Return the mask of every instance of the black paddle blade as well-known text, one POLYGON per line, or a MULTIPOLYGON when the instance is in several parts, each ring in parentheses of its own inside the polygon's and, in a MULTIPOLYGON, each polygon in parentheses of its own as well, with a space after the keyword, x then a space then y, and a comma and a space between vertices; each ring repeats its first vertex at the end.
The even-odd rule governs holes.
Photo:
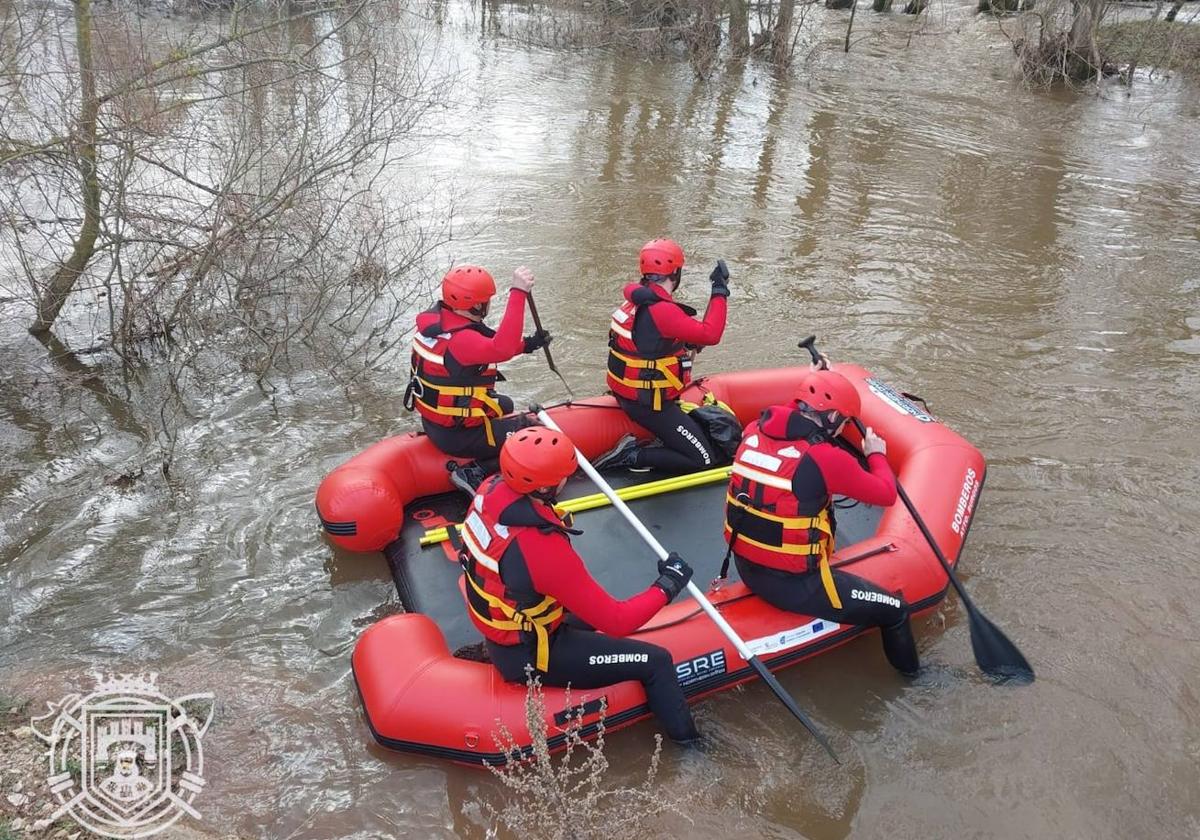
POLYGON ((750 664, 762 679, 789 710, 805 727, 821 745, 836 763, 840 765, 840 760, 827 740, 816 726, 798 706, 794 700, 756 655, 749 659, 750 664))
POLYGON ((1033 669, 1016 646, 1005 634, 980 612, 973 608, 968 611, 970 623, 970 637, 975 659, 980 668, 999 684, 1027 685, 1033 682, 1035 678, 1033 669))
POLYGON ((811 335, 797 343, 799 348, 808 350, 814 364, 820 364, 820 358, 819 353, 815 347, 816 335, 811 335))

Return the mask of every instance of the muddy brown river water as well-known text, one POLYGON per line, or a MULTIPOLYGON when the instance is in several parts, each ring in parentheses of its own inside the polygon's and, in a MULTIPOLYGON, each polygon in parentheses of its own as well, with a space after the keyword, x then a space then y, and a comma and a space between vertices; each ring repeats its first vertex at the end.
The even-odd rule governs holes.
MULTIPOLYGON (((962 7, 939 7, 933 25, 911 39, 906 21, 860 15, 862 40, 848 56, 827 48, 783 81, 753 65, 698 83, 686 64, 593 52, 539 51, 484 37, 452 16, 440 35, 462 74, 440 139, 416 165, 459 194, 463 229, 447 257, 480 261, 504 277, 519 263, 535 268, 542 317, 556 333, 555 357, 579 395, 601 391, 607 316, 644 240, 665 233, 681 240, 693 269, 682 296, 701 304, 709 266, 723 256, 733 271, 732 315, 724 343, 699 357, 704 372, 797 362, 796 338, 815 332, 831 357, 858 362, 928 399, 935 412, 985 452, 989 478, 963 560, 963 579, 979 604, 1021 647, 1039 673, 1032 687, 993 688, 973 668, 966 619, 954 596, 916 631, 930 673, 912 685, 894 675, 871 637, 784 672, 783 683, 833 738, 846 763, 836 768, 760 684, 707 699, 696 710, 716 748, 701 758, 665 752, 661 783, 669 795, 710 784, 686 820, 653 822, 647 836, 862 838, 1180 838, 1200 836, 1200 437, 1200 88, 1161 78, 1095 95, 1024 90, 1009 76, 1010 51, 995 26, 962 7)), ((209 784, 198 804, 208 826, 260 838, 482 837, 474 800, 499 801, 499 786, 485 774, 380 750, 365 727, 349 672, 349 653, 363 628, 397 607, 383 558, 334 553, 317 532, 312 493, 324 473, 380 437, 413 428, 399 406, 406 359, 340 387, 314 374, 281 382, 273 396, 234 380, 204 400, 179 435, 170 483, 153 470, 126 489, 105 481, 139 464, 154 442, 122 419, 120 391, 64 390, 65 372, 11 320, 2 327, 0 413, 0 686, 44 700, 81 686, 87 668, 155 669, 175 692, 214 690, 221 708, 206 748, 209 784)), ((635 782, 656 727, 646 722, 609 740, 615 780, 635 782)), ((534 356, 505 367, 518 401, 555 401, 562 388, 534 356)), ((844 19, 830 15, 826 37, 834 42, 844 19)))

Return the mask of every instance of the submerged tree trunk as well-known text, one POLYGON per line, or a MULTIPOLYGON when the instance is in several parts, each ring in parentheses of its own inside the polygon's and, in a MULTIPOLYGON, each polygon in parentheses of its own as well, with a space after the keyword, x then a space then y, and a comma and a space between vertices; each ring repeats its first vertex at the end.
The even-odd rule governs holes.
POLYGON ((1099 73, 1101 65, 1096 35, 1103 12, 1106 0, 1077 0, 1068 42, 1067 71, 1071 78, 1083 81, 1099 73))
POLYGON ((73 151, 80 172, 83 207, 83 221, 69 258, 57 269, 41 292, 34 321, 28 331, 42 335, 51 329, 68 297, 93 256, 100 225, 100 187, 97 165, 96 143, 99 103, 96 91, 95 70, 92 47, 91 0, 74 0, 80 80, 80 108, 73 151))
POLYGON ((789 63, 791 54, 791 36, 795 5, 795 0, 780 0, 779 11, 772 39, 772 59, 775 64, 783 66, 789 63))
POLYGON ((728 0, 730 49, 734 58, 739 59, 747 55, 750 51, 749 28, 749 7, 746 0, 728 0))

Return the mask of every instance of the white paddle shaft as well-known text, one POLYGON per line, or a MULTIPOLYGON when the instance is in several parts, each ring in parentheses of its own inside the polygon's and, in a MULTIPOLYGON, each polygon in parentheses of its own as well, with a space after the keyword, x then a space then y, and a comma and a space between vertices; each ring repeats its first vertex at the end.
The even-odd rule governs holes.
MULTIPOLYGON (((580 451, 576 446, 575 451, 578 464, 588 476, 624 517, 643 540, 661 560, 667 560, 669 556, 668 552, 649 531, 580 451)), ((744 660, 748 661, 754 656, 738 635, 697 586, 690 580, 686 586, 689 593, 735 647, 744 660)), ((544 410, 538 410, 537 415, 542 424, 561 433, 563 431, 544 410)))

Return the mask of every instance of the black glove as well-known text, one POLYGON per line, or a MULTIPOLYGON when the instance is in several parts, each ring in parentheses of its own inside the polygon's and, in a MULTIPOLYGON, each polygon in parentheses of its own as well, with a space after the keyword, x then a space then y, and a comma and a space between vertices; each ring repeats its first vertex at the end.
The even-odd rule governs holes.
POLYGON ((528 354, 533 353, 547 346, 552 340, 551 334, 545 330, 540 330, 532 335, 524 338, 524 342, 523 353, 528 354))
POLYGON ((693 574, 692 568, 675 552, 671 552, 666 560, 658 560, 658 567, 661 576, 653 583, 667 595, 668 603, 685 589, 693 574))
POLYGON ((728 281, 730 275, 724 260, 719 260, 716 267, 711 273, 709 278, 712 285, 711 290, 711 296, 717 296, 728 297, 730 293, 728 281))

